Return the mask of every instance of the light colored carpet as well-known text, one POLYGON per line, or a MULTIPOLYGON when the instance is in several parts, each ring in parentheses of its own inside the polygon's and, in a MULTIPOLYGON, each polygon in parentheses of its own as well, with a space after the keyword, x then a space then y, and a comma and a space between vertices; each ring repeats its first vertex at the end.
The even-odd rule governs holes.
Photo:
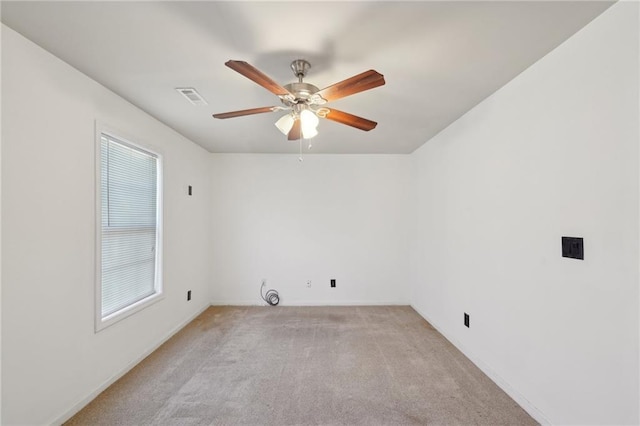
POLYGON ((406 424, 521 425, 536 424, 532 418, 410 307, 211 307, 71 419, 68 425, 210 425, 233 424, 256 425, 402 425, 406 424))

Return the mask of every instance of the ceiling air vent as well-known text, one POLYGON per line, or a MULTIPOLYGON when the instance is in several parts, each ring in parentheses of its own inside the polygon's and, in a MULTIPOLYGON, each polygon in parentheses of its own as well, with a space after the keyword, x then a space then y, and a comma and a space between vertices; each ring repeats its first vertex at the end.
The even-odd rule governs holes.
POLYGON ((180 93, 191 103, 198 106, 207 105, 206 101, 194 88, 187 87, 183 88, 175 88, 180 93))

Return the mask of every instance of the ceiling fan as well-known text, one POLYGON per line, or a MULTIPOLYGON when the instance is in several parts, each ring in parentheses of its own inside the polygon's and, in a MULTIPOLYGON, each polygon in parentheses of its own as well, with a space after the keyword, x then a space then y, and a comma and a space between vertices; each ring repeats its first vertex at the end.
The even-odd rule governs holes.
POLYGON ((307 60, 298 59, 291 62, 291 69, 299 81, 282 86, 245 61, 228 60, 225 65, 253 81, 278 96, 283 106, 271 106, 214 114, 213 118, 224 119, 276 111, 291 111, 286 115, 280 118, 275 124, 278 129, 287 136, 289 140, 308 139, 318 135, 317 126, 321 117, 362 130, 369 131, 376 127, 377 123, 373 121, 331 108, 326 108, 324 104, 341 98, 374 88, 385 84, 384 76, 374 70, 364 72, 320 90, 314 85, 302 81, 311 65, 307 60))

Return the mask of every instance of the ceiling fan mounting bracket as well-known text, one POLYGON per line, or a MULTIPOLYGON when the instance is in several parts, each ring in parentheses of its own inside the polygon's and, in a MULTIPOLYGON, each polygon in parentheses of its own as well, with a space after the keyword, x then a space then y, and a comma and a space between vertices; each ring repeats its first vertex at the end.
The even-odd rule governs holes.
POLYGON ((308 70, 311 66, 309 62, 303 59, 295 59, 291 64, 291 68, 294 74, 299 80, 300 84, 302 82, 302 78, 307 75, 306 74, 308 70))

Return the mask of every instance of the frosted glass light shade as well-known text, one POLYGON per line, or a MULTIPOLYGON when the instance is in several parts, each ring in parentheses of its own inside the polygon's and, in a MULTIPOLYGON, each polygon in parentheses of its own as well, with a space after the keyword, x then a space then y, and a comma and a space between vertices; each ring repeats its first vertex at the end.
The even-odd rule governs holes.
POLYGON ((309 110, 303 110, 300 114, 301 126, 302 134, 305 139, 310 139, 318 134, 317 127, 319 123, 319 120, 315 113, 309 110))
POLYGON ((287 114, 279 119, 275 124, 275 125, 283 134, 288 135, 293 126, 295 120, 294 119, 292 115, 293 114, 287 114))
POLYGON ((302 129, 302 135, 304 139, 310 139, 316 136, 318 133, 317 129, 313 127, 307 129, 303 128, 302 129))

